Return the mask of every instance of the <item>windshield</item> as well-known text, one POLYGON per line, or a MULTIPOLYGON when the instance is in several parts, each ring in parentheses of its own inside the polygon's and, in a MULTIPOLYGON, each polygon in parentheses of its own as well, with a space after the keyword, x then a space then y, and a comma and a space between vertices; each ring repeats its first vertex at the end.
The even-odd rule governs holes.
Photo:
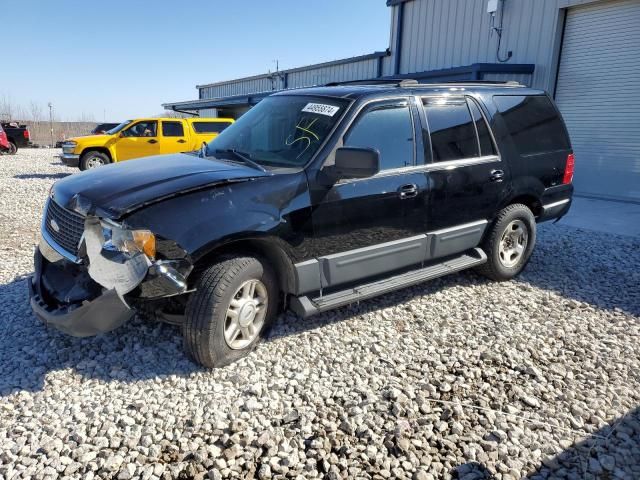
POLYGON ((124 122, 115 127, 110 130, 106 131, 107 134, 111 134, 112 135, 117 133, 124 129, 126 126, 130 124, 133 120, 128 120, 124 122))
POLYGON ((320 147, 343 113, 349 102, 341 99, 293 95, 287 96, 279 95, 266 98, 210 142, 206 150, 206 155, 223 156, 234 151, 244 155, 262 166, 281 167, 300 167, 305 165, 320 147))

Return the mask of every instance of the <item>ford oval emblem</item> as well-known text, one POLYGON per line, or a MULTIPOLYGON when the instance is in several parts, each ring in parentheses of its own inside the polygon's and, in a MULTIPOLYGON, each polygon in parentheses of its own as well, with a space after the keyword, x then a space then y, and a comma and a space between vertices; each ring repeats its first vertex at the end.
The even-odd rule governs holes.
POLYGON ((58 224, 55 219, 51 219, 50 222, 50 224, 52 228, 56 233, 60 232, 60 228, 58 224))

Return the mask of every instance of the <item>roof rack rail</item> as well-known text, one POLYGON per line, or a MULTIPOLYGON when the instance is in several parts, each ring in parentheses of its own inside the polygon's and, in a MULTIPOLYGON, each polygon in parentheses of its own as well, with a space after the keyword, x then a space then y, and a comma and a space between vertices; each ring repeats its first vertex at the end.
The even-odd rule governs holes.
POLYGON ((355 85, 386 85, 402 87, 414 86, 420 83, 415 79, 393 78, 374 78, 376 79, 360 80, 356 80, 337 82, 330 82, 324 85, 327 86, 355 85))
POLYGON ((432 82, 438 84, 461 84, 470 85, 468 84, 475 85, 475 84, 482 85, 498 85, 521 86, 526 86, 521 84, 517 81, 511 80, 507 81, 487 80, 449 80, 451 81, 432 82))

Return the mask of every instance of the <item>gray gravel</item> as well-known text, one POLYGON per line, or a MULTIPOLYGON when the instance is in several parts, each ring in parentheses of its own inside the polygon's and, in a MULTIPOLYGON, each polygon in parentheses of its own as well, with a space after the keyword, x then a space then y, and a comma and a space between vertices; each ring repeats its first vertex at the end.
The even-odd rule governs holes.
POLYGON ((29 311, 25 278, 32 270, 32 251, 37 239, 41 210, 52 181, 75 171, 59 164, 50 150, 22 150, 16 157, 0 157, 0 478, 230 478, 463 478, 640 478, 640 272, 640 242, 634 238, 584 232, 559 225, 542 225, 537 249, 527 270, 518 280, 497 285, 470 273, 456 275, 302 321, 288 314, 279 318, 269 338, 251 356, 222 370, 206 371, 191 363, 183 353, 178 328, 136 320, 109 335, 78 340, 44 328, 29 311))

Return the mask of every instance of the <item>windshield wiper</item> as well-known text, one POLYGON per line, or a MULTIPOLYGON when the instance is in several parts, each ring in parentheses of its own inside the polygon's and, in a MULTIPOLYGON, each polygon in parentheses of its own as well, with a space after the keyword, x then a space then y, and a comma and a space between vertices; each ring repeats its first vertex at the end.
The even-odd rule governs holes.
POLYGON ((229 153, 233 155, 237 158, 249 165, 265 173, 268 173, 268 170, 258 163, 252 159, 248 153, 240 151, 236 149, 215 149, 214 153, 218 152, 221 153, 229 153))

